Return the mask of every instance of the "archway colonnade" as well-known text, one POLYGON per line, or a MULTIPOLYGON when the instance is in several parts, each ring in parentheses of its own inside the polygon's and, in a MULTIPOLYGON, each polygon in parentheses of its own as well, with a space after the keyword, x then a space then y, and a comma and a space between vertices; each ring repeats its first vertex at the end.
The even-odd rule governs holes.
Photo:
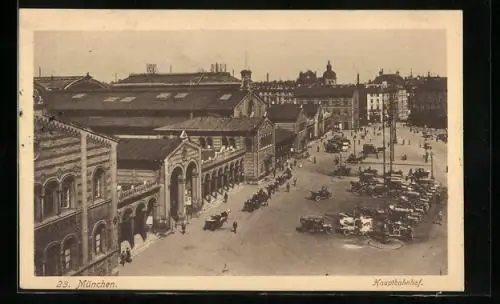
POLYGON ((203 172, 202 185, 202 197, 204 202, 209 202, 213 200, 213 199, 217 199, 218 195, 223 195, 225 191, 230 189, 244 181, 244 172, 243 159, 239 159, 230 162, 220 167, 213 168, 203 172))

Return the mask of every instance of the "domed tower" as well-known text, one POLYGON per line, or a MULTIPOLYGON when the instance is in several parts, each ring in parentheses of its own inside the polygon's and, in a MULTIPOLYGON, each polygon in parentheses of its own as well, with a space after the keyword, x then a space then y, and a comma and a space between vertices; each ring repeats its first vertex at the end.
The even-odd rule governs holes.
POLYGON ((336 85, 337 81, 336 73, 332 70, 332 67, 330 62, 329 60, 326 69, 326 70, 323 74, 323 80, 325 85, 336 85))

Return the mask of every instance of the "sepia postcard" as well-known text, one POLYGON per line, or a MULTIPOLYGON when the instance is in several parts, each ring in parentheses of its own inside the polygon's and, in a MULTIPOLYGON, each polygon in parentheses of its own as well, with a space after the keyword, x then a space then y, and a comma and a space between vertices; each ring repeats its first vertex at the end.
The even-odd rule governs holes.
POLYGON ((48 10, 21 9, 19 32, 19 261, 20 289, 64 290, 251 291, 464 291, 462 67, 462 12, 456 11, 218 11, 48 10))

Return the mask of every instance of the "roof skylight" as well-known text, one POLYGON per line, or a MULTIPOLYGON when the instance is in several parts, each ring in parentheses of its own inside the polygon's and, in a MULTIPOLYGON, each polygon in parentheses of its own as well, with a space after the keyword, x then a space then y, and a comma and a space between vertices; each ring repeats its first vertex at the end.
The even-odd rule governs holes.
POLYGON ((104 99, 104 102, 114 102, 120 98, 118 97, 106 97, 108 98, 104 99))
POLYGON ((232 94, 225 94, 223 95, 218 99, 223 100, 229 100, 227 99, 231 98, 232 94))
POLYGON ((168 99, 171 95, 171 93, 161 93, 155 97, 158 99, 168 99))
POLYGON ((174 97, 177 99, 181 99, 186 97, 189 93, 179 93, 174 97))
POLYGON ((73 95, 73 97, 71 98, 75 99, 79 99, 84 97, 87 95, 84 93, 81 93, 77 94, 73 95))
POLYGON ((130 102, 136 99, 136 97, 125 97, 120 100, 122 102, 130 102))

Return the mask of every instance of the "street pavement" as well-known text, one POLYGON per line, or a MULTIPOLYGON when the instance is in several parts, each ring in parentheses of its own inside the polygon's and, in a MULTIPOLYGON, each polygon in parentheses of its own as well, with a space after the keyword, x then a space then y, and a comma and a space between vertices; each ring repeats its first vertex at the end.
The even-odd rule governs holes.
MULTIPOLYGON (((345 237, 338 234, 326 235, 326 234, 297 233, 300 217, 305 215, 321 215, 325 213, 349 212, 355 205, 373 206, 372 207, 383 206, 387 203, 381 200, 358 196, 346 191, 350 186, 349 182, 355 178, 343 177, 331 177, 335 155, 321 151, 316 152, 317 143, 313 144, 309 152, 316 157, 316 163, 304 160, 302 168, 294 168, 297 177, 297 187, 292 187, 287 193, 283 187, 273 196, 268 207, 263 207, 253 213, 242 212, 243 202, 260 188, 256 185, 247 185, 230 196, 227 204, 222 204, 210 210, 210 214, 216 214, 230 207, 231 213, 229 220, 222 229, 216 231, 203 231, 204 217, 192 218, 184 235, 178 232, 157 241, 135 257, 133 261, 120 268, 120 276, 204 276, 204 275, 439 275, 447 272, 447 244, 446 221, 442 225, 433 225, 433 211, 416 229, 416 240, 398 249, 378 249, 367 244, 367 240, 359 237, 345 237), (307 199, 310 190, 317 190, 324 184, 333 192, 334 199, 315 202, 307 199), (236 233, 231 232, 232 221, 238 221, 238 229, 236 233), (223 273, 226 264, 228 271, 223 273)), ((417 140, 412 151, 411 158, 421 158, 417 140)), ((408 162, 418 162, 418 159, 411 159, 408 152, 408 162)), ((446 158, 445 154, 438 157, 446 158)))

